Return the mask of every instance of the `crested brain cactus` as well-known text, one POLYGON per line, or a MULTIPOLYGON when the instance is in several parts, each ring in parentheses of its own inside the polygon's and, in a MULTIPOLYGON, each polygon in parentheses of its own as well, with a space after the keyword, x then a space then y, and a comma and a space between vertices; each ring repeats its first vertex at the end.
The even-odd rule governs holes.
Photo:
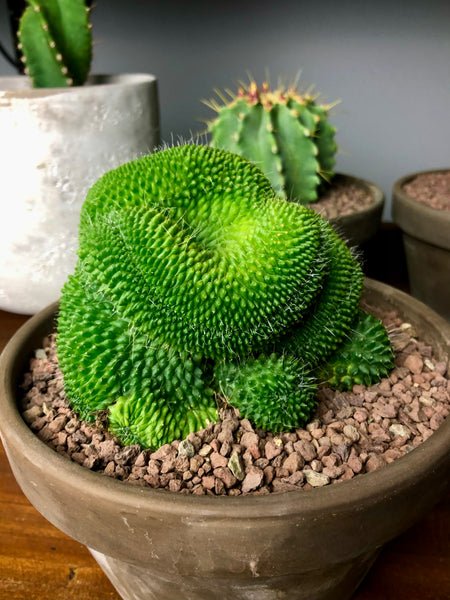
POLYGON ((92 54, 92 43, 89 19, 89 10, 83 0, 27 0, 28 4, 21 18, 18 32, 19 46, 22 53, 25 66, 25 72, 31 77, 34 87, 65 87, 73 85, 83 85, 89 73, 92 54))
POLYGON ((341 387, 361 381, 368 383, 387 373, 392 363, 392 351, 383 324, 359 310, 363 277, 359 264, 324 219, 306 207, 277 198, 268 180, 256 166, 238 155, 206 146, 186 145, 165 150, 131 162, 104 175, 90 190, 81 211, 79 257, 75 272, 63 287, 57 333, 58 355, 68 398, 83 419, 93 420, 100 411, 108 411, 110 429, 124 442, 155 448, 216 421, 218 405, 228 402, 258 426, 276 432, 305 424, 315 409, 317 382, 330 381, 341 387), (369 358, 361 360, 367 349, 369 358))
POLYGON ((337 148, 334 139, 335 129, 328 121, 329 106, 316 104, 317 97, 308 93, 301 94, 292 86, 286 88, 282 86, 272 90, 267 82, 259 88, 253 80, 249 85, 240 87, 237 94, 227 91, 230 97, 230 102, 219 92, 223 105, 212 99, 205 103, 218 113, 216 118, 208 123, 212 146, 225 149, 238 154, 255 163, 266 175, 275 190, 289 200, 304 204, 316 201, 323 181, 329 181, 334 175, 335 154, 337 148))

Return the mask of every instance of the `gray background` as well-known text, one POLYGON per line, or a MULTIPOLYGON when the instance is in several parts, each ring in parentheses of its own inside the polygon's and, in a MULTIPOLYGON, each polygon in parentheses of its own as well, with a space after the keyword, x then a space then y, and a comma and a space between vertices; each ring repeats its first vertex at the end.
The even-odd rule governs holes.
MULTIPOLYGON (((288 81, 301 69, 301 85, 314 84, 325 102, 341 101, 329 117, 338 130, 337 170, 357 175, 377 183, 386 193, 385 220, 390 220, 390 196, 393 183, 399 177, 412 171, 450 166, 450 0, 444 0, 351 0, 267 1, 227 2, 201 1, 97 0, 92 17, 95 46, 93 72, 150 72, 158 77, 163 142, 184 139, 205 129, 202 121, 215 115, 200 100, 214 96, 213 88, 235 88, 239 79, 247 79, 247 71, 260 83, 268 70, 273 83, 281 76, 288 81)), ((0 38, 10 43, 5 0, 0 1, 0 38)), ((13 70, 0 56, 0 75, 13 75, 13 70)))

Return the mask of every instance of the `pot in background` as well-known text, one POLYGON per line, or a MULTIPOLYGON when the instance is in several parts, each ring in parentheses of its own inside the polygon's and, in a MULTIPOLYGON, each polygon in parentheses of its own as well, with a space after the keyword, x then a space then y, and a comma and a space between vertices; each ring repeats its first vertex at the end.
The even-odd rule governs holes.
POLYGON ((370 240, 375 236, 379 229, 381 222, 384 203, 384 192, 375 184, 360 178, 350 175, 338 173, 333 178, 332 183, 343 184, 352 184, 361 188, 369 194, 372 199, 372 204, 360 210, 356 211, 351 214, 328 219, 335 230, 346 242, 350 246, 358 246, 370 240))
POLYGON ((81 87, 33 89, 27 76, 0 77, 0 179, 2 187, 2 206, 0 214, 0 309, 26 314, 33 314, 58 299, 62 285, 75 266, 80 209, 89 188, 102 174, 132 159, 152 151, 159 143, 159 112, 156 77, 145 74, 123 74, 119 75, 97 75, 90 77, 87 84, 81 87))
POLYGON ((428 305, 450 321, 450 211, 439 210, 426 205, 409 196, 403 188, 417 176, 423 173, 434 173, 448 171, 448 168, 414 173, 406 176, 396 181, 393 187, 393 219, 402 231, 407 264, 410 288, 412 295, 428 305))
MULTIPOLYGON (((30 502, 54 525, 88 547, 124 600, 173 600, 181 597, 185 600, 273 600, 284 598, 291 600, 348 600, 375 560, 382 547, 425 515, 447 490, 450 471, 450 418, 419 447, 385 467, 342 483, 312 490, 260 496, 218 497, 186 495, 134 486, 91 471, 58 454, 35 436, 22 419, 17 406, 20 379, 27 367, 29 357, 40 345, 43 336, 53 331, 58 307, 54 304, 29 320, 10 341, 0 360, 0 434, 15 477, 30 502)), ((421 339, 432 346, 439 360, 447 359, 450 352, 450 325, 429 308, 410 296, 383 284, 366 279, 364 295, 369 304, 396 310, 416 328, 421 339)))

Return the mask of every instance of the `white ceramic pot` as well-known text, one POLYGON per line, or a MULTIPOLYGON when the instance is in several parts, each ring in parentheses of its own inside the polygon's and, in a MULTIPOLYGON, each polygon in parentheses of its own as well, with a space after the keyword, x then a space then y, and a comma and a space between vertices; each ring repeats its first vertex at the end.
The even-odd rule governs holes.
POLYGON ((68 274, 75 268, 79 212, 89 187, 105 172, 153 150, 159 143, 159 112, 156 77, 145 74, 126 74, 122 75, 94 75, 84 87, 45 89, 32 89, 27 77, 0 77, 0 309, 26 314, 34 314, 59 297, 61 288, 68 274))

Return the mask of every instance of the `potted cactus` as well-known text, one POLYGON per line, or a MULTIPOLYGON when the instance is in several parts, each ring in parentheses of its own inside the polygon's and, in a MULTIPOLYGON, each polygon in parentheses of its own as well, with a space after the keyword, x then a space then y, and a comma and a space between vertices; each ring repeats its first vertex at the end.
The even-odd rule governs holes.
POLYGON ((416 297, 450 320, 450 282, 449 278, 450 266, 450 169, 442 169, 412 173, 397 180, 393 187, 393 220, 402 229, 411 293, 416 297))
MULTIPOLYGON (((67 397, 80 416, 89 422, 102 420, 127 446, 162 450, 219 418, 218 407, 231 405, 259 429, 289 430, 308 422, 314 412, 318 381, 343 389, 372 382, 389 373, 393 357, 390 341, 381 322, 359 306, 364 283, 359 265, 328 223, 309 208, 278 198, 267 179, 253 164, 235 154, 205 146, 185 146, 166 150, 128 163, 103 176, 90 190, 81 211, 79 256, 76 268, 63 287, 60 305, 51 305, 28 322, 5 349, 0 368, 1 435, 16 478, 31 502, 53 523, 88 547, 124 599, 223 598, 287 597, 298 600, 347 600, 371 565, 381 546, 421 516, 444 491, 449 463, 448 422, 425 443, 391 465, 339 485, 302 492, 231 498, 179 494, 118 482, 67 459, 40 441, 19 415, 17 391, 29 351, 38 346, 41 337, 57 328, 57 351, 67 397), (323 544, 324 539, 338 540, 338 544, 323 544)), ((449 332, 442 320, 406 295, 383 285, 367 282, 364 293, 369 302, 401 310, 432 339, 443 358, 449 347, 449 332)))
POLYGON ((283 197, 302 204, 308 204, 329 219, 340 235, 351 245, 360 245, 373 237, 379 228, 384 201, 384 196, 380 188, 373 184, 350 175, 336 174, 334 170, 337 147, 334 137, 336 130, 329 121, 329 111, 333 105, 323 105, 318 102, 318 95, 308 92, 300 93, 295 84, 288 86, 281 85, 273 90, 267 81, 260 86, 252 79, 248 85, 242 83, 236 93, 226 90, 226 95, 217 91, 220 101, 213 99, 204 103, 218 114, 207 123, 211 139, 211 145, 237 153, 252 161, 262 169, 277 192, 283 197), (339 214, 337 210, 337 197, 349 197, 353 194, 356 199, 339 214))
POLYGON ((45 0, 11 1, 13 35, 18 41, 17 51, 21 59, 18 68, 24 75, 0 78, 0 155, 3 195, 9 199, 0 217, 0 253, 2 260, 0 275, 0 308, 26 314, 33 314, 58 297, 61 286, 76 262, 77 228, 81 204, 90 185, 104 172, 137 156, 148 153, 159 143, 159 119, 156 81, 154 76, 143 74, 89 75, 92 51, 89 8, 83 0, 66 0, 59 2, 45 0), (33 281, 33 295, 29 291, 29 281, 33 281))

